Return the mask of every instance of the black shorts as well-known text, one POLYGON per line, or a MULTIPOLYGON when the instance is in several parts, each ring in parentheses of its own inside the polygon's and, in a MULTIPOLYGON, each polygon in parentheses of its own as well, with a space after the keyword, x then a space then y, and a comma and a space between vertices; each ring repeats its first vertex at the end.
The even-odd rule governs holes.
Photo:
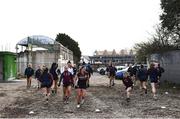
POLYGON ((53 78, 53 80, 57 81, 59 79, 57 78, 53 78))
POLYGON ((27 76, 28 79, 32 77, 33 76, 27 76))
POLYGON ((51 86, 52 85, 42 84, 41 83, 41 88, 50 88, 51 86))
POLYGON ((151 80, 151 83, 158 83, 158 80, 151 80))
POLYGON ((139 79, 141 83, 142 82, 147 81, 147 79, 139 79))
POLYGON ((79 80, 77 86, 77 88, 82 89, 86 89, 87 87, 86 80, 79 80))
POLYGON ((68 88, 66 87, 73 85, 70 83, 66 84, 63 84, 63 87, 65 87, 68 88))
POLYGON ((111 73, 110 72, 109 77, 115 77, 115 73, 111 73))

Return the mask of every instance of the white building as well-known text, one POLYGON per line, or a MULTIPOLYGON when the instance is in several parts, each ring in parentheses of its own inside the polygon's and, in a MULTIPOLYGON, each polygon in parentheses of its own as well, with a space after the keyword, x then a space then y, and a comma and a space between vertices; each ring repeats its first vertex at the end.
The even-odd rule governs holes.
POLYGON ((63 45, 48 37, 46 36, 37 35, 33 36, 27 37, 23 39, 16 44, 17 58, 17 65, 18 69, 17 70, 20 74, 24 74, 24 71, 28 64, 31 63, 34 69, 37 69, 37 66, 40 65, 44 65, 50 68, 53 62, 58 63, 59 68, 61 69, 66 65, 69 60, 72 62, 73 62, 73 55, 72 51, 71 51, 65 47, 63 45))

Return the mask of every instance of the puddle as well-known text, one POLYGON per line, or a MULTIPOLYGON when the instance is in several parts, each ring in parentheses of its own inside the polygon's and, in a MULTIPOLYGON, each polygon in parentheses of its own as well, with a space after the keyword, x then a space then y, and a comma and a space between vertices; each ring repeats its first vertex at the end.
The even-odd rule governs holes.
POLYGON ((0 97, 4 97, 8 95, 5 93, 0 93, 0 97))

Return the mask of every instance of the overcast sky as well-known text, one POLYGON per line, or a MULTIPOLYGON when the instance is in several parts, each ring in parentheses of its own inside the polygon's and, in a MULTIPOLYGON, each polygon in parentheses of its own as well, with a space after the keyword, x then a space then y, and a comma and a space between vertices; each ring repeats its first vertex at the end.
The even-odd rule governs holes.
POLYGON ((151 36, 147 33, 152 33, 154 30, 154 26, 159 23, 160 5, 160 0, 0 0, 0 50, 9 49, 7 50, 15 51, 15 44, 22 39, 28 36, 35 35, 43 35, 48 36, 54 39, 58 33, 65 33, 78 42, 83 55, 93 55, 94 50, 105 50, 103 49, 111 50, 115 49, 118 50, 126 48, 130 48, 134 46, 134 44, 142 41, 146 41, 151 36))

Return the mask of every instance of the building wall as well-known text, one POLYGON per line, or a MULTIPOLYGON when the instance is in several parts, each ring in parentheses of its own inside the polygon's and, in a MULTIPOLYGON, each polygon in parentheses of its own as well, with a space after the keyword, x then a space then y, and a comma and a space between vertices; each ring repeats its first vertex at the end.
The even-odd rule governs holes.
POLYGON ((55 58, 55 53, 54 52, 42 51, 36 51, 38 52, 33 52, 32 55, 32 63, 34 68, 37 69, 38 65, 42 66, 43 65, 48 66, 46 67, 50 68, 53 62, 57 62, 55 58))
POLYGON ((18 61, 18 73, 22 75, 24 75, 24 72, 29 62, 30 64, 31 62, 33 69, 35 69, 36 70, 39 65, 42 66, 44 65, 48 67, 49 68, 51 68, 52 63, 54 62, 58 63, 59 68, 61 69, 66 65, 69 60, 72 62, 73 62, 73 55, 71 51, 65 51, 67 52, 63 51, 59 52, 48 51, 42 50, 44 51, 33 51, 33 52, 28 54, 27 52, 22 52, 18 54, 17 63, 18 61))
POLYGON ((162 80, 164 81, 165 80, 171 82, 180 84, 180 51, 170 51, 172 52, 168 52, 161 54, 152 54, 148 60, 150 64, 150 62, 155 62, 160 63, 160 64, 165 70, 165 71, 162 76, 162 80))
POLYGON ((27 55, 26 52, 21 52, 17 54, 17 73, 23 75, 24 73, 25 68, 27 67, 27 61, 28 63, 27 59, 27 55))

